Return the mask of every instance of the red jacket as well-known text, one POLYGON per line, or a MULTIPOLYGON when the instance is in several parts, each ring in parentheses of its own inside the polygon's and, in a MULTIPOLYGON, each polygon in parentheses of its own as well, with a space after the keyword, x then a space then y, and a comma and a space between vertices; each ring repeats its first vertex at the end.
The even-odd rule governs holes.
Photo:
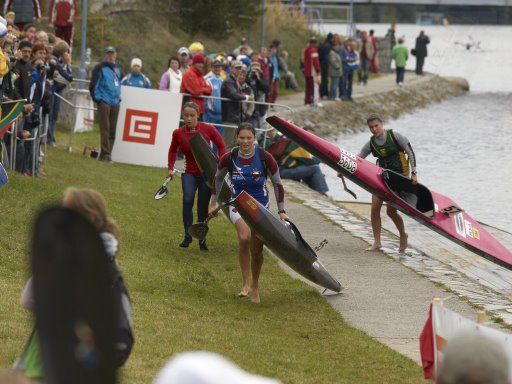
POLYGON ((189 141, 192 137, 200 133, 209 145, 211 141, 216 145, 220 156, 224 155, 226 152, 226 147, 222 137, 213 125, 202 122, 199 121, 194 131, 192 131, 185 125, 173 131, 171 143, 168 154, 168 169, 172 169, 174 166, 178 150, 182 151, 185 157, 185 172, 192 174, 195 176, 201 176, 201 172, 196 162, 191 149, 189 141))
POLYGON ((77 1, 75 0, 50 0, 49 13, 49 23, 59 27, 72 26, 75 19, 78 8, 77 1))
MULTIPOLYGON (((211 95, 212 91, 211 85, 205 81, 203 73, 199 71, 193 65, 188 71, 183 74, 180 91, 182 93, 186 93, 197 96, 200 95, 211 95)), ((204 102, 205 99, 201 98, 195 98, 191 97, 189 101, 194 102, 198 105, 200 114, 204 114, 205 111, 204 102)))
POLYGON ((319 62, 318 51, 316 45, 308 44, 304 50, 303 54, 304 64, 304 77, 314 77, 319 75, 321 71, 319 62))

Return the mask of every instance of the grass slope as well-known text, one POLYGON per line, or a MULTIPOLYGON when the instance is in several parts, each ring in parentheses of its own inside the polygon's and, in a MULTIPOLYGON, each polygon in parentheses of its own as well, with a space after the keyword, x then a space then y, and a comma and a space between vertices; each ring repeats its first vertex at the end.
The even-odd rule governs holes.
MULTIPOLYGON (((19 296, 27 275, 27 251, 31 224, 35 213, 43 205, 60 201, 64 188, 71 186, 95 188, 106 196, 111 216, 117 220, 122 230, 121 245, 118 262, 132 297, 136 344, 132 355, 122 373, 123 383, 149 383, 163 363, 175 353, 190 350, 207 350, 219 352, 249 371, 278 378, 287 383, 422 383, 420 368, 413 362, 373 340, 362 332, 348 326, 334 309, 311 287, 286 275, 272 258, 267 255, 262 274, 262 304, 258 306, 234 296, 240 287, 240 276, 236 258, 237 246, 234 229, 227 220, 219 219, 212 222, 209 238, 210 253, 200 253, 196 242, 188 251, 177 248, 182 236, 180 181, 170 182, 170 195, 162 201, 151 199, 165 173, 160 169, 118 164, 104 164, 82 156, 79 150, 84 144, 97 144, 97 131, 75 136, 75 153, 69 154, 62 147, 50 149, 45 179, 33 180, 27 177, 11 174, 10 183, 0 191, 0 367, 8 367, 19 354, 30 331, 31 319, 19 305, 19 296)), ((66 139, 61 133, 57 138, 62 144, 66 139)))

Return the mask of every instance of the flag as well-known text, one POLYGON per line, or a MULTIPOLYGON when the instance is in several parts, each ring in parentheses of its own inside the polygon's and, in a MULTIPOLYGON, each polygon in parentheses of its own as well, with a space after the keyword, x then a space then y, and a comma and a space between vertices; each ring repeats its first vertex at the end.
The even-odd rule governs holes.
POLYGON ((21 100, 16 102, 6 104, 2 104, 1 108, 0 129, 0 137, 1 139, 10 127, 12 121, 16 119, 22 111, 26 101, 25 100, 21 100))
POLYGON ((434 334, 432 324, 432 305, 431 303, 429 310, 428 318, 421 333, 419 338, 420 346, 420 351, 423 371, 425 380, 426 379, 434 380, 434 365, 435 361, 434 342, 434 334))

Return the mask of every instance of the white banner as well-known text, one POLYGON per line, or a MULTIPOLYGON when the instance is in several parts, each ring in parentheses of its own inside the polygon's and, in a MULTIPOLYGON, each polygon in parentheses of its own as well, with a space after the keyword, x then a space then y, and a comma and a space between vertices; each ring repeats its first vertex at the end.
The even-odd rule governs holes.
POLYGON ((165 91, 125 86, 121 86, 121 105, 116 130, 116 138, 112 153, 112 160, 116 162, 159 167, 166 167, 169 148, 173 132, 179 125, 182 100, 182 95, 165 91))
MULTIPOLYGON (((88 109, 77 108, 74 128, 74 132, 85 132, 93 130, 94 116, 94 110, 88 109)), ((95 107, 94 103, 91 98, 88 90, 84 90, 78 89, 75 94, 74 103, 77 106, 81 106, 91 108, 95 107)), ((63 103, 62 99, 60 102, 63 103)))
POLYGON ((432 327, 434 335, 434 342, 435 362, 436 372, 442 360, 445 347, 452 337, 464 331, 475 331, 480 332, 485 336, 495 341, 503 347, 508 357, 512 380, 512 335, 502 332, 498 330, 481 325, 458 314, 438 304, 434 303, 432 306, 432 327))

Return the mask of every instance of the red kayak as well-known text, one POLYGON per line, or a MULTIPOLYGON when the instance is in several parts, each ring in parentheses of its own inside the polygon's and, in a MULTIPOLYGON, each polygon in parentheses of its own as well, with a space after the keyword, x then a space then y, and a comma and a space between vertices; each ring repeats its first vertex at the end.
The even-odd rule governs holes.
POLYGON ((392 171, 384 169, 368 161, 348 152, 329 142, 303 129, 276 116, 267 117, 267 122, 279 131, 315 156, 324 163, 369 192, 379 197, 399 210, 451 240, 497 264, 512 270, 512 253, 482 227, 477 221, 472 218, 452 200, 448 197, 433 191, 420 184, 413 185, 410 179, 392 171))

